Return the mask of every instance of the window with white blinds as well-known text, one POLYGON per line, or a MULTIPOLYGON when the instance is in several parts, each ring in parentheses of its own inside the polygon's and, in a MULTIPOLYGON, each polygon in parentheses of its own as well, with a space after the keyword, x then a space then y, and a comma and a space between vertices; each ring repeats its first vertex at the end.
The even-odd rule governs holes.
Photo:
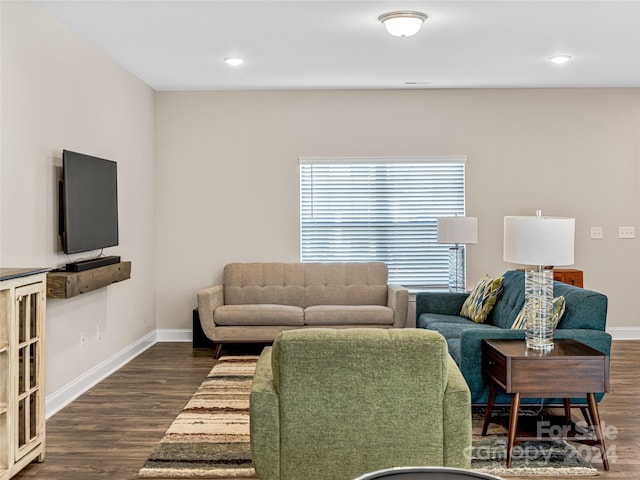
POLYGON ((448 287, 448 245, 437 243, 437 217, 465 215, 465 157, 427 157, 423 158, 346 159, 300 158, 301 222, 301 262, 383 261, 388 265, 390 283, 416 287, 448 287))

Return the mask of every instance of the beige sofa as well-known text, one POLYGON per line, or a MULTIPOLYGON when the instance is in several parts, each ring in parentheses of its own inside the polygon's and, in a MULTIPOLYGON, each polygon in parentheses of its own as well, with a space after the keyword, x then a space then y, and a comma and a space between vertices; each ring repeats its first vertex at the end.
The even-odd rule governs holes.
POLYGON ((215 355, 218 359, 223 343, 249 343, 256 342, 271 343, 279 332, 286 330, 315 327, 344 328, 404 328, 407 320, 408 300, 408 290, 400 286, 387 284, 388 274, 386 264, 378 262, 364 263, 232 263, 225 266, 222 284, 209 287, 198 292, 198 311, 202 328, 207 337, 216 343, 215 355))

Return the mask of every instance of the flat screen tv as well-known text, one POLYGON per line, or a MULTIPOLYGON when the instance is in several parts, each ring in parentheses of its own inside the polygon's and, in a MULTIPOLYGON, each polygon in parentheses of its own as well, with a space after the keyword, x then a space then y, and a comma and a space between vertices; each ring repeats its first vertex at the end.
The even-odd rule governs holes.
POLYGON ((117 163, 113 161, 75 152, 63 150, 63 178, 61 186, 61 230, 64 252, 68 254, 96 250, 118 245, 117 163))

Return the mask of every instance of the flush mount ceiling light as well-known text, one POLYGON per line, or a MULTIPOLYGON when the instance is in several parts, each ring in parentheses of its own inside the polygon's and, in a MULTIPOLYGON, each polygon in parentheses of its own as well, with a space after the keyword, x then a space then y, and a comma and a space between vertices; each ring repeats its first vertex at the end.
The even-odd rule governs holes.
POLYGON ((427 15, 423 13, 415 11, 394 11, 379 16, 378 19, 385 27, 388 33, 394 36, 401 37, 406 37, 414 35, 418 33, 423 23, 427 19, 427 15))
POLYGON ((243 64, 244 62, 244 60, 240 58, 234 57, 228 57, 223 60, 229 65, 232 66, 238 66, 243 64))
POLYGON ((564 64, 570 61, 573 58, 569 55, 557 55, 549 57, 549 60, 554 63, 559 65, 564 64))

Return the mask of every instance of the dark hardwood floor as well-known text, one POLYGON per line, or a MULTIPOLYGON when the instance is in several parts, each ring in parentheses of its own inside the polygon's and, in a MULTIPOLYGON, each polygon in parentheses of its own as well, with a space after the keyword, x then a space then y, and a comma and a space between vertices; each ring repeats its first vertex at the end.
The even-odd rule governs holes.
MULTIPOLYGON (((158 343, 48 420, 47 427, 46 460, 42 463, 32 463, 14 478, 22 480, 32 479, 61 480, 106 480, 133 479, 159 440, 203 380, 214 364, 211 350, 192 348, 190 343, 158 343)), ((640 478, 640 395, 639 368, 640 341, 614 341, 611 359, 611 391, 600 404, 600 414, 609 430, 610 471, 604 473, 599 462, 593 462, 600 470, 600 478, 611 480, 640 478)), ((241 347, 227 353, 257 353, 256 346, 245 349, 241 347)), ((529 477, 508 477, 515 479, 524 479, 529 477)))

